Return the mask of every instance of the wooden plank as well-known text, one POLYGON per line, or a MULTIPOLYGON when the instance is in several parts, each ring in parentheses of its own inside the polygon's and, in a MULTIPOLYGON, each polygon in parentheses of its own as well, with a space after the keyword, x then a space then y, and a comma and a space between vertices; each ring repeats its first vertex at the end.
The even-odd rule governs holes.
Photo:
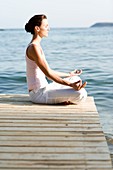
MULTIPOLYGON (((41 141, 39 140, 44 141, 44 140, 49 141, 92 141, 92 135, 91 137, 87 136, 89 137, 85 136, 80 136, 76 135, 78 136, 56 136, 57 137, 53 136, 44 136, 46 137, 42 136, 2 136, 0 137, 0 141, 6 141, 4 140, 13 141, 41 141)), ((102 136, 98 136, 94 137, 93 135, 93 141, 102 141, 106 139, 102 136)))
POLYGON ((63 128, 59 127, 54 127, 56 128, 52 127, 42 127, 44 128, 38 127, 40 128, 36 127, 38 128, 34 127, 35 128, 31 127, 0 127, 0 132, 1 130, 6 131, 24 131, 22 132, 27 131, 36 131, 45 132, 43 131, 49 132, 53 132, 51 131, 55 132, 60 131, 64 132, 62 131, 66 132, 64 131, 73 132, 78 131, 82 132, 87 131, 87 132, 90 131, 93 132, 91 131, 98 132, 102 130, 100 127, 82 127, 72 128, 68 128, 64 127, 66 128, 62 127, 63 128))
POLYGON ((75 161, 70 161, 72 160, 68 161, 37 161, 39 160, 33 161, 19 161, 15 160, 14 162, 12 161, 7 160, 7 161, 3 162, 5 161, 0 162, 0 163, 2 167, 8 166, 9 167, 8 170, 11 166, 12 167, 16 169, 18 166, 18 169, 28 169, 28 170, 32 168, 33 169, 38 168, 38 170, 39 170, 39 167, 42 170, 42 168, 45 169, 59 169, 57 168, 63 169, 67 169, 69 170, 69 168, 74 169, 76 168, 83 169, 83 170, 87 168, 88 170, 88 168, 92 170, 94 168, 96 170, 102 170, 100 169, 104 170, 111 169, 109 165, 110 162, 108 161, 100 161, 102 162, 95 161, 89 162, 86 166, 85 161, 77 161, 79 160, 75 161), (98 169, 97 167, 98 164, 98 169))
POLYGON ((0 153, 62 153, 60 154, 65 153, 83 153, 84 155, 84 152, 89 153, 103 153, 103 154, 105 153, 109 153, 108 149, 106 147, 100 146, 99 147, 97 146, 98 147, 92 146, 93 147, 85 146, 86 147, 82 146, 78 147, 76 146, 72 147, 68 146, 64 147, 66 146, 60 147, 62 146, 58 147, 27 147, 29 146, 24 147, 18 146, 19 147, 13 146, 9 146, 11 147, 5 146, 5 147, 3 146, 1 147, 0 148, 0 153))
POLYGON ((70 153, 72 154, 66 153, 57 153, 59 154, 55 153, 56 154, 52 153, 48 154, 50 153, 21 153, 23 154, 17 153, 0 153, 0 159, 17 160, 48 160, 46 159, 53 160, 66 160, 64 161, 69 160, 86 160, 84 159, 89 160, 108 160, 109 162, 109 156, 108 154, 94 153, 96 154, 87 153, 83 154, 85 153, 70 153))
POLYGON ((75 136, 79 135, 77 136, 84 135, 89 135, 91 134, 93 138, 93 133, 94 135, 96 134, 97 136, 101 136, 99 135, 103 136, 103 135, 102 131, 99 131, 98 133, 95 131, 79 131, 69 132, 65 131, 63 132, 61 131, 57 132, 59 131, 55 132, 47 132, 46 131, 44 132, 45 131, 41 132, 37 131, 39 132, 35 131, 36 132, 32 131, 0 131, 0 135, 3 136, 7 136, 5 135, 11 136, 15 135, 16 136, 20 136, 18 135, 23 136, 75 136))
POLYGON ((20 94, 12 95, 0 95, 0 169, 19 169, 28 169, 39 169, 37 170, 52 169, 78 169, 105 170, 112 169, 111 159, 106 140, 104 135, 100 124, 99 117, 94 101, 93 97, 88 97, 86 101, 78 105, 70 105, 66 106, 62 105, 42 105, 32 104, 29 100, 28 95, 20 94))
POLYGON ((31 147, 31 146, 34 147, 67 147, 65 146, 69 147, 67 146, 74 147, 80 147, 82 146, 87 147, 85 146, 91 147, 96 146, 94 147, 104 146, 102 147, 107 147, 107 145, 105 141, 88 141, 90 142, 86 141, 61 141, 55 140, 57 141, 52 142, 54 141, 0 141, 0 146, 4 146, 8 147, 7 146, 11 147, 13 146, 17 147, 15 146, 19 147, 17 146, 28 147, 26 146, 31 147))
POLYGON ((80 123, 76 124, 70 124, 72 123, 68 124, 70 123, 66 124, 68 123, 62 124, 55 123, 57 124, 54 123, 53 125, 52 123, 50 124, 46 123, 48 124, 44 123, 34 124, 29 123, 29 125, 27 122, 27 125, 24 121, 24 123, 0 123, 0 127, 3 127, 1 128, 6 127, 30 127, 35 128, 33 127, 41 128, 39 127, 43 128, 41 127, 45 128, 44 127, 54 128, 52 127, 57 128, 68 127, 69 128, 74 127, 72 128, 76 127, 74 128, 79 127, 83 127, 81 128, 85 127, 83 128, 88 127, 90 128, 91 127, 98 127, 99 124, 98 123, 96 124, 97 123, 93 124, 95 123, 89 124, 80 123))
POLYGON ((0 121, 0 127, 2 123, 3 125, 3 126, 7 123, 13 123, 11 124, 15 123, 17 125, 21 123, 22 124, 29 125, 29 123, 34 124, 34 125, 37 124, 43 124, 45 121, 45 124, 50 124, 50 125, 54 123, 55 124, 72 124, 70 125, 77 124, 100 124, 99 120, 97 119, 89 119, 91 118, 87 119, 84 119, 80 120, 82 119, 70 120, 58 120, 58 118, 56 122, 56 120, 47 119, 49 120, 44 119, 46 120, 42 119, 42 120, 35 119, 37 120, 33 119, 35 120, 31 119, 30 120, 28 119, 29 120, 23 119, 5 119, 5 116, 3 120, 2 118, 0 121))

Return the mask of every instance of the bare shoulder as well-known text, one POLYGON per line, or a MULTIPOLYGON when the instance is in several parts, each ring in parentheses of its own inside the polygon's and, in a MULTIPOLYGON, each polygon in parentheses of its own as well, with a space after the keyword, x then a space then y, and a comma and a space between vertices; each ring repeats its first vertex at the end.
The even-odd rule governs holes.
POLYGON ((38 53, 42 53, 42 49, 40 45, 38 44, 32 43, 29 47, 29 52, 32 53, 33 52, 38 53))
POLYGON ((27 53, 30 55, 34 54, 35 53, 39 53, 40 55, 41 51, 40 45, 36 44, 33 44, 33 43, 29 45, 27 49, 27 53))
POLYGON ((38 63, 38 59, 39 61, 42 57, 43 58, 41 46, 40 48, 40 44, 31 43, 28 47, 27 52, 27 54, 28 58, 36 62, 37 63, 38 63))

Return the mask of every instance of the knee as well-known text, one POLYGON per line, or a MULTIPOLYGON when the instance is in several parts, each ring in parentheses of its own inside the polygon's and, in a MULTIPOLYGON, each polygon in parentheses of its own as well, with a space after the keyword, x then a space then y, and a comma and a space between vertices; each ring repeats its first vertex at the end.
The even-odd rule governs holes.
POLYGON ((85 101, 87 97, 87 92, 83 87, 82 89, 78 91, 78 102, 85 101))

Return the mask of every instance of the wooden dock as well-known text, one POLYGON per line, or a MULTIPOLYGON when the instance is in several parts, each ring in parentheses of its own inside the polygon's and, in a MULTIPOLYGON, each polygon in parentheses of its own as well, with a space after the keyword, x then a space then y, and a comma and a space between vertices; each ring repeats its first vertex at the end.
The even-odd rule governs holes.
POLYGON ((0 169, 7 170, 46 170, 44 169, 53 170, 112 170, 112 165, 110 155, 106 140, 103 133, 102 128, 100 124, 99 117, 94 101, 93 97, 88 97, 86 102, 84 102, 78 105, 69 105, 65 106, 61 105, 42 105, 32 104, 29 100, 29 96, 24 94, 22 95, 17 94, 13 95, 0 95, 0 169))

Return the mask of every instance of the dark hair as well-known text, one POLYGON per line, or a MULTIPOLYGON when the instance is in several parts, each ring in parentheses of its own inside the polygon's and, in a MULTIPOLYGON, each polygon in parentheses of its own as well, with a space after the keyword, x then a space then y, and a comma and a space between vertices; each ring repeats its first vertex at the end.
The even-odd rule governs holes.
POLYGON ((26 22, 25 28, 26 32, 31 32, 29 33, 34 34, 34 30, 35 26, 41 26, 41 23, 43 19, 47 19, 46 15, 42 14, 40 15, 34 15, 28 22, 27 24, 26 22))

